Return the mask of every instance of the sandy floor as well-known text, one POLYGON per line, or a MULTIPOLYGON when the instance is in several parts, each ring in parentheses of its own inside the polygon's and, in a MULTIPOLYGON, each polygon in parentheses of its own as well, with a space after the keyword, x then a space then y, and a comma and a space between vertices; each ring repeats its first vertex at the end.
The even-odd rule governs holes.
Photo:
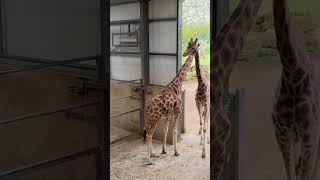
MULTIPOLYGON (((157 158, 153 158, 154 165, 150 166, 146 166, 147 160, 147 146, 144 144, 142 139, 134 135, 130 136, 125 140, 115 143, 111 148, 111 180, 124 180, 122 179, 147 180, 151 179, 154 180, 172 180, 177 179, 192 180, 196 179, 203 180, 209 180, 210 166, 210 158, 202 159, 201 156, 201 147, 199 144, 199 137, 189 134, 185 134, 182 141, 178 145, 180 156, 173 156, 173 145, 167 145, 167 150, 168 154, 164 155, 160 154, 162 147, 161 142, 157 141, 153 141, 153 147, 155 155, 161 155, 157 158)), ((210 151, 208 143, 206 146, 208 154, 210 151)))

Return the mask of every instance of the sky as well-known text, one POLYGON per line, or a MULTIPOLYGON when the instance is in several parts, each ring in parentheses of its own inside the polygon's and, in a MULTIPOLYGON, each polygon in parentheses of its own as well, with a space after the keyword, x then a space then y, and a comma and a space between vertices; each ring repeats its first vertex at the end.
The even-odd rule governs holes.
POLYGON ((191 24, 200 24, 198 23, 205 24, 209 24, 210 22, 210 0, 184 0, 183 5, 183 15, 184 23, 191 24))

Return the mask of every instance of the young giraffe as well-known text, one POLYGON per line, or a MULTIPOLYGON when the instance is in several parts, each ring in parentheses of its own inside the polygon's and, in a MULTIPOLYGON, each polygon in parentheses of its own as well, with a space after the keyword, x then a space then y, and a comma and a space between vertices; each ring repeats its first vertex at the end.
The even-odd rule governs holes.
POLYGON ((315 76, 315 72, 311 65, 309 58, 303 46, 303 41, 298 38, 287 7, 287 0, 273 0, 274 23, 277 41, 277 47, 280 55, 282 66, 282 71, 280 81, 275 93, 275 97, 272 115, 276 138, 282 154, 284 161, 288 180, 308 180, 315 179, 314 175, 318 169, 316 160, 319 156, 318 148, 319 144, 319 135, 320 131, 319 124, 320 119, 319 94, 319 90, 317 86, 318 77, 315 76), (301 146, 297 147, 298 143, 301 146), (296 150, 301 151, 296 153, 296 150))
POLYGON ((210 128, 214 138, 211 142, 211 148, 213 152, 210 158, 212 166, 210 173, 213 180, 219 180, 226 160, 226 144, 231 132, 231 125, 228 117, 223 108, 222 97, 228 93, 228 88, 229 78, 237 58, 244 44, 245 38, 252 26, 255 18, 262 3, 262 0, 241 0, 237 7, 219 33, 215 39, 212 48, 213 52, 212 54, 213 62, 212 60, 213 67, 211 71, 212 86, 210 87, 211 91, 211 95, 210 108, 212 108, 212 118, 213 120, 210 124, 210 128))
POLYGON ((199 114, 200 122, 200 126, 199 133, 201 136, 200 145, 203 145, 202 154, 202 158, 206 158, 205 147, 205 136, 207 136, 207 143, 209 144, 210 142, 209 135, 207 131, 208 125, 209 112, 210 100, 210 91, 207 79, 206 78, 203 74, 203 72, 200 66, 200 62, 199 53, 200 52, 196 53, 195 58, 196 74, 198 82, 198 86, 195 98, 196 104, 199 114), (202 122, 203 119, 203 124, 202 122))
POLYGON ((177 133, 176 122, 180 117, 182 109, 182 103, 181 94, 182 90, 181 88, 182 84, 186 77, 186 73, 189 69, 200 44, 197 44, 197 38, 194 42, 191 38, 192 42, 184 54, 188 54, 189 55, 185 63, 181 68, 174 79, 157 95, 150 99, 147 104, 145 110, 145 138, 147 138, 148 148, 148 153, 149 165, 152 165, 151 158, 156 156, 152 152, 152 137, 157 124, 161 120, 162 116, 166 118, 166 124, 164 128, 164 134, 163 147, 162 154, 166 154, 166 143, 169 121, 170 116, 173 120, 173 139, 175 155, 176 156, 180 155, 177 150, 177 133))

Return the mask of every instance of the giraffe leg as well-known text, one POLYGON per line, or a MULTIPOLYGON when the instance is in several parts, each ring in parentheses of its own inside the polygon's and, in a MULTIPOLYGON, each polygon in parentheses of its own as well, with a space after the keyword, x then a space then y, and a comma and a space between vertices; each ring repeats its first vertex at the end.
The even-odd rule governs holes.
POLYGON ((308 141, 310 142, 304 141, 302 142, 302 146, 301 153, 300 157, 301 157, 300 171, 301 177, 299 180, 311 180, 312 177, 314 173, 314 171, 317 171, 316 163, 318 154, 318 142, 319 138, 317 137, 316 136, 317 131, 315 134, 305 134, 303 139, 305 139, 308 137, 314 139, 314 141, 308 141))
POLYGON ((168 130, 169 122, 169 120, 167 120, 164 128, 164 136, 163 145, 162 154, 167 154, 166 149, 166 142, 168 130))
MULTIPOLYGON (((202 131, 202 120, 201 111, 201 107, 197 102, 197 107, 199 115, 200 125, 199 131, 199 135, 201 135, 202 131)), ((201 142, 202 140, 202 136, 201 138, 200 145, 203 143, 201 142)))
POLYGON ((203 124, 202 117, 203 119, 202 114, 202 109, 200 105, 197 105, 199 114, 200 124, 199 134, 201 137, 200 141, 200 145, 202 145, 204 143, 203 136, 203 124))
POLYGON ((148 163, 149 161, 148 165, 152 165, 151 157, 152 151, 152 136, 148 134, 147 135, 148 150, 148 163))
POLYGON ((204 111, 203 115, 205 116, 203 118, 204 120, 203 136, 203 143, 202 154, 202 158, 205 158, 206 156, 205 147, 206 143, 205 142, 206 132, 207 128, 206 130, 207 126, 207 115, 204 111))
POLYGON ((281 128, 280 121, 276 116, 277 115, 272 115, 274 127, 275 127, 275 133, 276 139, 282 155, 285 166, 287 176, 287 180, 296 180, 296 165, 294 143, 294 133, 290 131, 287 129, 281 128))
POLYGON ((178 107, 175 114, 177 115, 174 116, 173 125, 173 136, 174 148, 175 154, 173 155, 178 156, 180 155, 177 150, 177 123, 180 117, 181 113, 181 107, 182 101, 179 106, 178 104, 178 107))
POLYGON ((206 108, 206 131, 207 139, 207 143, 210 144, 210 138, 209 127, 208 129, 209 125, 208 127, 209 121, 209 110, 210 109, 206 108))
POLYGON ((177 150, 177 127, 175 124, 173 127, 173 133, 174 147, 175 154, 173 155, 178 156, 180 155, 177 150))
POLYGON ((231 124, 227 117, 228 116, 223 113, 223 111, 217 108, 214 108, 213 120, 214 120, 212 124, 209 124, 213 127, 210 129, 214 129, 214 139, 211 144, 214 151, 213 152, 212 157, 210 157, 210 163, 213 164, 213 170, 209 172, 213 173, 211 175, 213 180, 219 180, 221 177, 222 171, 224 167, 226 160, 226 153, 227 155, 226 148, 226 144, 230 136, 231 132, 231 124))

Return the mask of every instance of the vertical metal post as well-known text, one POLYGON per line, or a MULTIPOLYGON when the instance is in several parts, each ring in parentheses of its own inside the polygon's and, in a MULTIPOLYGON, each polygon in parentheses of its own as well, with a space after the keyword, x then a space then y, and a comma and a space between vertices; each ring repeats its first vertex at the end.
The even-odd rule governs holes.
POLYGON ((176 52, 177 56, 176 63, 176 73, 178 72, 182 64, 182 31, 183 17, 182 4, 182 0, 177 0, 177 39, 176 52))
POLYGON ((143 79, 143 83, 144 87, 148 87, 150 83, 150 75, 149 68, 150 70, 149 59, 149 0, 140 0, 140 26, 141 32, 140 30, 141 43, 140 47, 141 55, 141 78, 143 79))
POLYGON ((4 8, 5 8, 3 0, 0 0, 0 55, 3 56, 4 56, 4 44, 5 46, 4 35, 5 35, 4 32, 4 16, 5 18, 4 13, 4 8))
POLYGON ((180 125, 179 129, 179 133, 186 133, 185 120, 185 106, 186 108, 185 101, 185 95, 186 91, 184 90, 182 93, 182 98, 183 106, 182 104, 183 110, 182 108, 181 122, 179 123, 180 125))
MULTIPOLYGON (((210 0, 210 43, 210 55, 211 53, 210 60, 210 68, 211 70, 214 68, 213 65, 215 60, 212 55, 213 53, 213 44, 216 42, 213 42, 216 36, 217 32, 217 0, 210 0)), ((214 139, 214 129, 215 127, 213 126, 214 122, 213 116, 210 116, 210 138, 211 140, 214 139)), ((212 71, 210 71, 210 90, 211 90, 210 94, 214 94, 213 89, 213 85, 216 83, 212 81, 214 79, 212 71)), ((211 175, 214 171, 213 166, 213 162, 214 164, 213 158, 211 158, 210 159, 210 178, 211 176, 211 175)), ((211 148, 210 156, 212 157, 213 153, 213 143, 210 143, 210 150, 211 148)), ((210 107, 210 113, 211 115, 215 112, 213 112, 213 108, 210 107)), ((210 101, 213 102, 212 96, 210 96, 210 101)))
POLYGON ((97 108, 98 118, 98 124, 97 122, 98 130, 99 146, 98 159, 99 163, 98 164, 98 173, 99 180, 102 180, 106 179, 108 173, 106 172, 110 169, 106 167, 109 165, 107 161, 107 153, 110 154, 106 151, 110 151, 108 146, 106 148, 107 142, 108 140, 109 142, 109 133, 107 133, 107 129, 109 126, 107 123, 109 118, 106 111, 107 111, 106 100, 107 96, 106 87, 106 83, 110 84, 106 81, 105 74, 105 64, 102 58, 98 56, 97 61, 97 74, 99 90, 99 103, 97 108))
POLYGON ((243 134, 242 127, 244 120, 244 89, 236 89, 235 109, 235 122, 234 127, 235 125, 234 132, 234 140, 235 138, 234 145, 234 156, 233 154, 234 160, 234 173, 233 171, 234 176, 234 180, 239 180, 240 166, 240 159, 241 147, 243 134))
MULTIPOLYGON (((216 36, 218 32, 222 27, 227 19, 229 15, 229 0, 210 0, 210 48, 210 52, 212 55, 214 50, 213 47, 214 41, 216 36)), ((227 84, 226 92, 224 92, 224 96, 223 101, 224 105, 227 101, 228 91, 228 86, 227 84)), ((210 59, 210 69, 214 69, 213 65, 213 61, 217 60, 212 58, 215 56, 211 56, 210 59)), ((222 174, 221 180, 226 180, 226 172, 225 172, 227 165, 226 165, 222 174)), ((214 126, 213 120, 214 122, 213 116, 210 116, 210 122, 211 120, 210 127, 211 129, 214 129, 213 124, 214 126)), ((215 132, 213 130, 209 132, 212 140, 215 132)), ((210 162, 211 166, 211 172, 213 172, 212 166, 214 162, 212 157, 210 162)), ((213 76, 213 71, 211 71, 210 76, 211 80, 215 79, 213 76)), ((215 82, 211 82, 209 86, 214 86, 215 82)), ((213 108, 210 108, 210 114, 213 114, 213 108)), ((213 145, 211 142, 211 149, 213 149, 213 145)), ((213 101, 212 97, 211 95, 210 100, 211 101, 213 101)), ((213 91, 213 87, 209 88, 213 91)), ((212 95, 214 92, 211 92, 212 95)))
POLYGON ((230 0, 216 0, 217 2, 217 25, 218 29, 217 29, 218 31, 222 28, 226 21, 229 16, 230 2, 230 0))
POLYGON ((144 117, 145 101, 145 91, 143 83, 143 81, 144 80, 140 79, 140 125, 141 133, 143 136, 144 127, 145 123, 144 125, 144 117))
POLYGON ((97 107, 97 118, 98 122, 97 124, 99 143, 99 148, 97 156, 98 160, 97 167, 97 179, 101 180, 105 180, 110 173, 110 128, 109 124, 110 108, 110 82, 109 84, 110 76, 110 0, 100 0, 100 21, 101 55, 97 57, 96 63, 97 71, 97 83, 99 87, 99 103, 97 107))

